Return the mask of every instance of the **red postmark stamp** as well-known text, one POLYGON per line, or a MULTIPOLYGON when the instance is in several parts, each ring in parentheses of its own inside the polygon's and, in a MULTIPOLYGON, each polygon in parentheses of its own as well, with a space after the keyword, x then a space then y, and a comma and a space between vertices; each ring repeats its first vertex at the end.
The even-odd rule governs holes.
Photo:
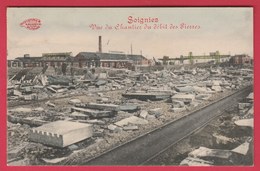
POLYGON ((41 25, 41 20, 36 18, 32 18, 28 19, 24 21, 21 23, 20 24, 21 27, 24 27, 29 30, 36 30, 40 28, 42 24, 41 25))

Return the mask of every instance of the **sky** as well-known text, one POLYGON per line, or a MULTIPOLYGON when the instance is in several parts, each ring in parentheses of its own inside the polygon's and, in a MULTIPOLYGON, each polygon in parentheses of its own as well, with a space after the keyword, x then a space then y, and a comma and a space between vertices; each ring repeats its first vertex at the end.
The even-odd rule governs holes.
POLYGON ((102 52, 117 51, 121 51, 127 54, 131 54, 131 45, 133 54, 141 54, 149 59, 154 58, 161 58, 164 56, 168 56, 172 58, 180 57, 180 55, 187 55, 191 52, 195 55, 206 55, 217 50, 222 54, 230 54, 232 55, 246 53, 253 57, 253 8, 228 7, 216 8, 204 7, 206 8, 157 8, 65 8, 8 8, 7 13, 7 59, 13 59, 28 54, 31 56, 40 56, 44 53, 67 52, 71 52, 75 56, 80 52, 94 52, 98 51, 98 36, 102 36, 102 52), (20 23, 31 18, 36 18, 41 20, 41 25, 39 29, 35 30, 31 30, 20 26, 20 23), (128 24, 129 15, 136 19, 147 18, 157 18, 157 22, 140 23, 137 19, 135 23, 128 24), (117 24, 122 24, 123 26, 140 27, 142 29, 116 29, 117 24), (182 23, 194 29, 179 29, 182 23), (102 29, 91 29, 91 25, 102 26, 102 29), (164 29, 156 29, 159 25, 166 26, 164 29), (152 27, 150 29, 145 29, 145 24, 152 27), (106 25, 110 25, 112 29, 106 29, 106 25), (170 26, 179 27, 171 30, 170 26))

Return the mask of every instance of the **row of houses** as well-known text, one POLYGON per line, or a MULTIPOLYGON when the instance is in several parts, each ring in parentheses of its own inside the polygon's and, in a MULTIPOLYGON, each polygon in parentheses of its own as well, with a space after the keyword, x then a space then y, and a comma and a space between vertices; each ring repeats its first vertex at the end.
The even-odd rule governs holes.
POLYGON ((186 56, 181 55, 179 58, 171 58, 167 56, 162 57, 164 58, 159 59, 162 63, 164 65, 173 65, 192 64, 211 63, 217 64, 218 63, 222 63, 229 62, 230 64, 237 65, 252 64, 253 60, 251 57, 246 54, 241 54, 232 56, 230 55, 224 54, 220 54, 219 51, 215 51, 217 52, 211 52, 207 55, 193 55, 192 52, 188 52, 190 53, 186 56))
MULTIPOLYGON (((66 63, 74 67, 80 67, 78 68, 87 67, 89 68, 96 67, 125 68, 130 68, 137 65, 151 65, 151 61, 141 55, 135 55, 119 53, 112 53, 90 52, 82 52, 78 53, 74 58, 71 52, 64 52, 62 53, 43 53, 41 57, 32 57, 28 54, 26 54, 22 57, 18 57, 13 60, 8 60, 8 67, 42 67, 46 65, 56 67, 62 66, 62 63, 66 63)), ((191 51, 188 56, 183 56, 183 55, 178 58, 172 58, 165 56, 159 60, 161 61, 163 65, 178 65, 187 64, 210 63, 221 63, 228 62, 234 65, 252 64, 253 60, 249 55, 243 54, 231 56, 232 55, 222 55, 217 51, 215 52, 209 53, 209 55, 193 55, 191 51)))
POLYGON ((128 68, 134 65, 148 65, 150 61, 143 56, 141 55, 124 54, 116 53, 87 52, 82 52, 78 53, 75 57, 73 57, 72 52, 64 52, 62 53, 43 53, 42 56, 38 57, 34 57, 29 55, 30 54, 26 54, 22 57, 18 57, 13 60, 8 60, 8 67, 42 67, 46 65, 55 67, 56 66, 58 67, 62 65, 62 63, 66 63, 72 66, 81 68, 84 67, 100 67, 123 68, 128 68))

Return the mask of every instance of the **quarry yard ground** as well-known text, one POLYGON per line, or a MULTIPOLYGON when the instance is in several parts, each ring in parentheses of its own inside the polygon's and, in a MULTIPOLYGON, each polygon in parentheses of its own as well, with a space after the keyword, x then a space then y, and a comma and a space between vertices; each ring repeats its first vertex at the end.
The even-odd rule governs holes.
MULTIPOLYGON (((210 68, 176 69, 172 70, 150 71, 146 72, 138 71, 116 70, 110 69, 96 70, 96 74, 98 79, 92 80, 91 76, 79 70, 72 85, 52 84, 49 78, 49 84, 43 85, 38 82, 29 82, 36 76, 40 74, 39 69, 26 75, 28 80, 16 86, 19 81, 14 81, 8 86, 22 93, 18 95, 10 93, 8 96, 8 116, 17 120, 8 119, 7 124, 8 152, 8 165, 80 165, 86 160, 94 157, 108 150, 156 128, 170 121, 175 120, 212 102, 236 91, 242 88, 252 84, 252 75, 241 69, 218 67, 214 68, 210 68), (29 139, 29 134, 31 129, 36 128, 41 125, 35 125, 37 119, 41 123, 48 123, 60 120, 92 124, 93 128, 93 136, 89 138, 63 148, 55 147, 38 142, 34 142, 29 139), (79 114, 72 116, 72 108, 76 106, 75 99, 82 104, 94 103, 118 105, 120 109, 114 116, 87 118, 79 114), (171 93, 170 98, 155 100, 139 98, 129 98, 130 96, 121 96, 128 93, 133 93, 148 94, 155 93, 156 95, 171 93), (177 94, 188 94, 193 96, 192 101, 183 103, 172 98, 177 94), (133 116, 139 118, 138 123, 127 123, 129 125, 119 126, 115 123, 133 116), (37 94, 37 100, 24 100, 30 94, 37 94), (30 87, 32 93, 24 93, 24 87, 30 87), (102 79, 98 76, 102 75, 102 79)), ((233 106, 221 116, 212 121, 202 129, 186 138, 181 141, 156 158, 147 163, 147 165, 179 165, 183 160, 189 156, 189 153, 201 147, 205 147, 213 149, 231 150, 245 142, 250 142, 250 147, 247 154, 238 159, 227 162, 223 162, 223 160, 204 157, 203 159, 211 161, 213 165, 253 165, 252 137, 253 133, 253 128, 248 126, 242 127, 234 123, 238 120, 253 118, 253 113, 249 111, 254 105, 240 98, 240 103, 248 103, 243 107, 238 104, 233 106)), ((70 75, 64 76, 52 74, 51 68, 46 71, 45 76, 51 75, 57 78, 58 82, 62 78, 71 79, 70 75)), ((19 71, 9 71, 10 78, 19 71)))

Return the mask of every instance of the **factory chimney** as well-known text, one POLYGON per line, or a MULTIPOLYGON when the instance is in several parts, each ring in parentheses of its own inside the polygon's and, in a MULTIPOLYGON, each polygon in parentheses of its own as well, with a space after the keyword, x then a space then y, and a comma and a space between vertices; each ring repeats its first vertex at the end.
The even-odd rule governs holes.
POLYGON ((99 48, 98 46, 98 52, 101 53, 102 53, 102 36, 99 36, 99 46, 98 44, 99 48))

